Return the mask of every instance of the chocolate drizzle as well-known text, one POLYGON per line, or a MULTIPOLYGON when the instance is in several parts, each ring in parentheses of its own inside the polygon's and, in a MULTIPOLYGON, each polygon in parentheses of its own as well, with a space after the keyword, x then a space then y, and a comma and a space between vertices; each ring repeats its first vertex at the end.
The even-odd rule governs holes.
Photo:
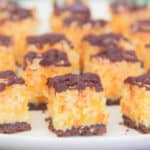
POLYGON ((89 18, 85 18, 71 17, 67 17, 69 18, 65 18, 63 22, 63 23, 65 26, 69 26, 73 23, 74 23, 78 26, 81 27, 88 24, 92 26, 94 28, 98 28, 106 26, 108 23, 106 20, 94 20, 89 18))
POLYGON ((0 20, 0 23, 3 23, 8 20, 16 21, 21 20, 28 18, 33 17, 32 10, 21 7, 20 5, 14 2, 1 2, 0 5, 0 14, 6 14, 8 15, 4 18, 0 20))
POLYGON ((93 88, 93 86, 96 90, 97 91, 103 91, 103 88, 100 81, 99 77, 95 74, 87 73, 86 73, 79 75, 69 74, 61 76, 57 76, 53 78, 49 78, 47 84, 49 87, 53 86, 56 92, 60 92, 58 93, 68 90, 72 90, 74 89, 83 90, 87 87, 93 88))
POLYGON ((42 66, 46 66, 44 67, 52 65, 59 67, 63 66, 68 67, 66 66, 71 66, 70 62, 68 61, 67 54, 61 51, 59 51, 55 49, 52 49, 42 54, 42 58, 40 62, 41 67, 42 66))
POLYGON ((58 67, 62 67, 62 66, 66 67, 71 65, 69 61, 68 60, 67 54, 65 52, 57 50, 58 49, 49 49, 49 50, 41 54, 38 54, 34 52, 29 52, 24 58, 23 69, 26 69, 28 60, 31 64, 33 61, 33 60, 37 58, 37 59, 41 59, 40 60, 39 64, 44 67, 49 67, 47 66, 53 65, 58 67))
POLYGON ((108 59, 113 62, 119 62, 124 60, 128 62, 140 62, 137 57, 135 51, 127 51, 117 48, 107 48, 109 49, 104 49, 104 50, 99 52, 95 55, 91 56, 93 59, 93 57, 98 58, 102 58, 106 59, 104 58, 108 59))
POLYGON ((1 35, 0 36, 0 44, 6 46, 7 46, 11 45, 12 41, 10 37, 9 36, 1 35))
POLYGON ((150 32, 150 19, 147 19, 143 20, 139 20, 135 22, 131 25, 131 28, 132 32, 150 32))
POLYGON ((58 16, 65 12, 68 12, 72 15, 70 16, 75 16, 79 18, 89 18, 91 17, 91 13, 89 8, 80 0, 75 0, 74 3, 68 4, 66 3, 61 5, 57 4, 57 2, 54 3, 54 14, 58 16))
POLYGON ((127 2, 123 1, 125 2, 115 2, 111 4, 111 8, 113 13, 115 14, 127 12, 135 12, 146 9, 147 7, 148 9, 148 5, 145 5, 144 3, 144 5, 131 2, 127 2))
POLYGON ((67 43, 71 48, 73 47, 71 43, 63 34, 51 33, 49 34, 45 34, 37 36, 30 36, 27 38, 27 42, 28 44, 32 44, 39 48, 41 48, 46 44, 55 44, 61 41, 63 41, 67 42, 67 43))
POLYGON ((24 84, 24 80, 22 78, 18 78, 14 72, 10 70, 6 71, 0 72, 0 79, 3 79, 4 81, 0 83, 0 92, 4 90, 6 90, 4 89, 8 86, 10 86, 14 84, 24 84))
POLYGON ((150 71, 148 71, 148 72, 144 74, 137 77, 129 77, 123 82, 128 83, 133 85, 137 85, 139 87, 143 87, 147 90, 150 90, 150 71))
POLYGON ((108 48, 114 47, 118 47, 118 42, 121 40, 125 40, 123 41, 129 42, 128 39, 127 39, 120 34, 112 33, 108 33, 106 34, 98 35, 90 34, 84 37, 83 40, 84 41, 86 41, 90 43, 91 45, 99 47, 110 47, 108 48))

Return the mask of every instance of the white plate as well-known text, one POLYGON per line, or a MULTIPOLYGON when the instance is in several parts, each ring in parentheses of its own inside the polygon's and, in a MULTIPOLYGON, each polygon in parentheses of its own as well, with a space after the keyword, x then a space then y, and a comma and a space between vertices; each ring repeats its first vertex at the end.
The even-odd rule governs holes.
MULTIPOLYGON (((28 132, 19 133, 11 135, 6 135, 0 134, 0 149, 12 149, 10 150, 16 149, 20 150, 21 149, 50 149, 58 149, 62 150, 71 149, 77 150, 78 149, 87 149, 85 150, 92 149, 103 150, 108 149, 121 150, 134 150, 132 149, 141 150, 150 150, 150 135, 143 135, 136 131, 128 128, 120 124, 122 122, 121 115, 120 111, 118 106, 111 107, 107 107, 110 113, 110 118, 107 132, 104 136, 86 137, 78 137, 62 138, 58 138, 52 133, 48 129, 47 124, 44 119, 47 117, 46 113, 31 111, 31 120, 32 130, 28 132)), ((34 2, 27 1, 23 3, 28 7, 36 6, 38 10, 42 23, 42 25, 39 32, 46 32, 49 28, 48 24, 49 16, 50 10, 51 12, 51 7, 48 2, 34 2)), ((97 18, 99 16, 105 18, 109 18, 107 3, 104 1, 100 3, 96 2, 90 4, 93 11, 93 15, 97 18)))

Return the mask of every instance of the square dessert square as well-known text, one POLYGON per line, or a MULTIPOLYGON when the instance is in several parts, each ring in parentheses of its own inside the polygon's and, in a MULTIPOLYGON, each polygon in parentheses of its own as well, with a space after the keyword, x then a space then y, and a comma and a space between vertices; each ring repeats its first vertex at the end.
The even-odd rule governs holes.
POLYGON ((121 92, 124 87, 123 81, 129 76, 139 75, 143 73, 144 71, 143 67, 142 66, 142 62, 139 61, 135 53, 135 51, 130 50, 126 51, 120 48, 116 48, 106 48, 96 54, 90 56, 90 60, 86 67, 84 68, 84 72, 89 72, 89 70, 94 73, 98 74, 101 78, 102 84, 104 88, 104 90, 106 94, 107 99, 107 103, 108 105, 119 104, 120 100, 120 99, 122 96, 122 92, 121 92))
POLYGON ((98 76, 94 74, 88 73, 84 74, 78 75, 71 74, 67 74, 62 76, 57 76, 53 78, 49 78, 47 83, 49 90, 48 104, 49 124, 49 129, 54 132, 58 136, 77 136, 82 135, 80 136, 100 135, 104 134, 106 131, 107 122, 108 118, 108 114, 105 105, 105 97, 102 85, 98 76))
POLYGON ((26 87, 22 78, 17 77, 15 73, 13 71, 9 70, 5 71, 0 72, 0 133, 7 133, 7 134, 19 132, 29 130, 31 129, 30 123, 30 119, 28 111, 28 95, 26 89, 26 87))
POLYGON ((130 1, 126 1, 122 2, 123 1, 119 2, 117 1, 115 2, 110 5, 110 9, 112 16, 111 24, 112 28, 113 31, 118 32, 122 32, 126 34, 127 33, 126 31, 130 25, 133 20, 145 18, 150 17, 150 8, 149 6, 145 4, 141 4, 130 1))
POLYGON ((0 71, 10 70, 10 69, 14 71, 16 71, 16 65, 14 53, 13 45, 14 45, 11 37, 9 36, 4 35, 0 34, 0 71))
POLYGON ((125 85, 125 87, 123 90, 123 96, 121 100, 121 107, 123 119, 125 125, 131 128, 133 128, 143 133, 150 133, 150 93, 150 71, 148 72, 143 74, 139 76, 135 76, 129 77, 124 81, 125 85))
POLYGON ((45 52, 49 49, 57 49, 57 50, 65 52, 67 55, 67 56, 73 63, 72 65, 77 69, 79 69, 80 68, 79 63, 79 54, 74 50, 74 46, 72 44, 66 37, 64 34, 54 33, 46 33, 48 34, 44 34, 33 36, 31 36, 27 37, 26 44, 26 48, 28 52, 32 51, 40 54, 41 53, 45 52), (72 59, 73 58, 75 59, 72 59))
POLYGON ((17 3, 13 2, 2 1, 1 3, 0 1, 0 20, 1 24, 0 29, 0 33, 2 33, 13 37, 14 43, 14 48, 16 59, 19 64, 22 63, 23 57, 26 51, 24 45, 25 47, 25 40, 28 35, 33 34, 36 32, 37 27, 38 23, 37 19, 35 15, 35 11, 34 9, 30 9, 24 8, 17 3))
POLYGON ((129 37, 133 42, 136 48, 136 52, 138 57, 142 60, 144 64, 144 68, 147 70, 149 70, 150 68, 150 58, 149 60, 150 52, 149 54, 150 46, 150 16, 149 18, 137 20, 132 22, 130 28, 128 29, 129 31, 129 37))
POLYGON ((25 79, 28 90, 30 94, 29 106, 31 110, 34 109, 46 109, 47 97, 47 87, 46 85, 48 76, 49 77, 53 77, 57 75, 61 75, 69 73, 74 73, 78 74, 79 73, 79 69, 80 68, 76 67, 77 62, 79 65, 79 59, 72 59, 72 57, 68 57, 67 53, 64 52, 60 50, 54 49, 48 49, 48 50, 42 53, 30 52, 26 55, 24 60, 23 69, 20 73, 23 78, 25 79))
POLYGON ((95 54, 101 51, 105 48, 109 48, 118 47, 123 49, 126 50, 134 49, 134 45, 130 42, 128 38, 119 33, 109 32, 111 33, 99 34, 89 34, 83 37, 85 38, 82 39, 81 50, 82 48, 81 60, 82 64, 82 68, 86 67, 87 64, 90 60, 90 56, 95 54))
POLYGON ((62 25, 63 21, 66 17, 71 17, 73 16, 81 18, 90 18, 91 16, 91 12, 89 8, 87 3, 85 1, 79 0, 75 0, 71 1, 68 1, 63 3, 59 3, 56 1, 54 2, 53 7, 53 11, 50 19, 51 21, 51 25, 52 31, 57 32, 61 30, 62 29, 62 25))

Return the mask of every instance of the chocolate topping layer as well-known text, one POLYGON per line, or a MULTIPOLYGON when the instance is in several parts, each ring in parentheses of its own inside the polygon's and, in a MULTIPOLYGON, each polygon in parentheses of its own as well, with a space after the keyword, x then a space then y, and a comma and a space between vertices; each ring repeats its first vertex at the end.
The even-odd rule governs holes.
POLYGON ((25 19, 31 17, 33 17, 32 10, 21 7, 20 5, 14 2, 1 2, 0 5, 0 14, 6 13, 5 14, 7 15, 6 18, 2 19, 0 19, 0 23, 2 23, 8 20, 16 21, 25 19))
POLYGON ((59 51, 55 49, 52 49, 42 54, 42 60, 40 61, 40 65, 43 66, 45 66, 54 65, 58 67, 63 66, 71 66, 70 62, 68 61, 67 54, 65 52, 59 51))
POLYGON ((72 15, 70 16, 75 16, 79 18, 89 18, 91 17, 91 13, 89 8, 80 0, 76 0, 73 2, 75 3, 69 4, 66 3, 61 5, 57 4, 57 2, 54 3, 54 14, 58 16, 65 12, 68 12, 72 15))
POLYGON ((146 44, 145 46, 146 48, 150 48, 150 44, 146 44))
POLYGON ((145 19, 147 20, 139 20, 132 24, 131 27, 132 32, 150 32, 150 19, 145 19))
POLYGON ((3 35, 0 35, 0 44, 6 46, 7 46, 11 45, 12 42, 11 37, 3 35))
POLYGON ((73 47, 71 43, 63 34, 51 33, 49 34, 45 34, 37 36, 29 36, 27 39, 27 44, 32 44, 39 48, 41 48, 46 44, 55 44, 61 41, 63 41, 67 42, 70 47, 73 47))
POLYGON ((142 10, 148 8, 148 5, 144 5, 131 2, 127 2, 123 1, 125 2, 115 2, 111 4, 111 9, 114 14, 122 13, 127 12, 134 12, 142 10))
POLYGON ((83 40, 84 41, 86 41, 90 43, 91 45, 99 47, 118 47, 118 42, 121 40, 125 40, 123 41, 129 42, 128 39, 127 39, 120 34, 112 33, 108 33, 106 34, 98 35, 90 34, 84 37, 83 40))
POLYGON ((49 78, 47 84, 50 88, 52 85, 55 89, 55 91, 60 93, 61 92, 65 91, 69 89, 70 90, 74 89, 83 90, 87 87, 93 88, 93 86, 96 90, 97 91, 103 91, 103 88, 100 81, 99 77, 95 74, 87 73, 86 73, 79 75, 69 74, 61 76, 57 76, 53 78, 49 78))
POLYGON ((130 62, 140 62, 137 57, 135 51, 127 51, 117 48, 106 48, 108 49, 104 49, 104 50, 99 52, 95 55, 91 56, 91 58, 96 57, 94 58, 99 58, 99 57, 108 59, 113 62, 117 62, 125 60, 125 61, 130 62))
POLYGON ((0 84, 0 92, 4 90, 6 90, 4 89, 8 86, 10 86, 14 84, 24 84, 24 80, 22 78, 18 78, 14 72, 10 70, 6 71, 0 72, 0 79, 4 79, 6 81, 2 81, 0 84))
POLYGON ((49 130, 55 132, 53 133, 57 133, 55 134, 60 137, 75 136, 85 136, 100 135, 104 135, 102 134, 106 133, 106 126, 103 124, 96 124, 88 126, 86 126, 72 127, 72 128, 65 131, 63 130, 58 130, 54 129, 53 125, 52 120, 53 119, 49 118, 49 127, 48 125, 49 130))
POLYGON ((30 52, 25 56, 23 65, 23 69, 25 69, 27 67, 27 63, 28 61, 32 63, 34 59, 39 58, 37 59, 41 59, 40 60, 39 64, 42 66, 46 67, 52 65, 59 67, 64 66, 71 66, 70 62, 69 61, 66 53, 62 51, 60 51, 56 49, 49 49, 49 50, 41 54, 38 54, 34 52, 30 52))
POLYGON ((93 20, 89 18, 85 18, 71 17, 67 17, 69 18, 65 18, 63 22, 63 23, 65 26, 69 26, 73 23, 74 23, 78 26, 81 27, 88 24, 92 26, 94 28, 98 28, 106 26, 108 22, 105 20, 93 20))
POLYGON ((150 71, 148 71, 148 72, 144 74, 137 77, 129 77, 123 82, 128 83, 134 85, 138 85, 136 86, 143 88, 143 86, 146 90, 150 90, 150 71))

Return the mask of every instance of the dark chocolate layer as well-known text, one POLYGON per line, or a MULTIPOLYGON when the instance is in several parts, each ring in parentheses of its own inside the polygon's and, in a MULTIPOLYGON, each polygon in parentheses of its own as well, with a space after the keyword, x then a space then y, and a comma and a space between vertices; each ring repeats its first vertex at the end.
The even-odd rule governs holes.
POLYGON ((10 46, 12 42, 12 41, 11 37, 3 35, 0 35, 0 44, 6 46, 10 46))
POLYGON ((111 4, 111 9, 114 14, 122 13, 131 12, 137 12, 137 11, 146 9, 148 6, 147 5, 139 4, 131 2, 127 2, 125 1, 123 2, 115 2, 111 4))
POLYGON ((135 51, 127 51, 117 48, 108 48, 104 49, 105 50, 99 52, 96 54, 90 57, 93 58, 101 58, 108 59, 113 62, 117 62, 124 61, 124 60, 128 62, 134 62, 132 63, 136 62, 140 62, 141 63, 137 57, 135 51))
POLYGON ((29 103, 28 106, 29 106, 29 110, 43 110, 43 111, 47 109, 47 104, 45 103, 36 104, 32 103, 29 103))
POLYGON ((47 121, 49 121, 49 127, 48 125, 49 130, 54 132, 57 136, 61 137, 74 136, 89 136, 98 135, 102 135, 106 133, 106 126, 103 124, 98 124, 87 126, 72 127, 72 128, 65 131, 61 130, 55 130, 53 126, 52 120, 51 118, 47 121))
POLYGON ((5 79, 5 81, 1 82, 0 85, 0 92, 4 90, 6 90, 4 89, 8 86, 10 86, 14 84, 24 84, 24 82, 23 78, 18 78, 14 72, 10 70, 6 71, 1 71, 0 74, 0 79, 5 79))
POLYGON ((30 52, 25 56, 23 65, 23 69, 26 69, 27 65, 27 63, 28 61, 32 63, 33 60, 37 58, 41 59, 40 60, 39 64, 44 67, 50 66, 53 65, 59 67, 65 66, 63 67, 71 66, 70 62, 69 61, 66 53, 62 51, 56 50, 58 49, 49 49, 49 50, 41 54, 38 54, 34 52, 30 52))
POLYGON ((31 128, 30 124, 29 124, 25 122, 17 122, 15 123, 14 123, 10 124, 12 123, 6 124, 0 124, 0 133, 10 134, 18 132, 23 132, 24 131, 31 130, 31 128))
POLYGON ((66 41, 70 47, 73 47, 71 43, 65 36, 66 35, 54 33, 48 33, 50 34, 46 34, 35 36, 29 36, 27 39, 27 44, 31 44, 37 46, 35 47, 41 48, 46 44, 55 44, 60 42, 61 41, 66 41))
POLYGON ((125 125, 129 127, 137 130, 142 133, 150 133, 150 125, 149 127, 145 127, 147 126, 141 124, 137 125, 135 121, 132 120, 128 117, 124 115, 123 116, 123 120, 125 125))
POLYGON ((91 17, 91 13, 89 8, 80 0, 75 0, 74 3, 68 4, 69 3, 65 3, 61 5, 62 4, 57 4, 57 3, 55 0, 54 7, 54 14, 58 16, 65 12, 69 12, 71 16, 75 16, 79 18, 89 18, 91 17))
POLYGON ((98 28, 106 26, 108 23, 108 21, 104 20, 99 19, 101 20, 95 20, 88 18, 84 18, 74 17, 76 16, 72 17, 73 16, 66 18, 64 19, 63 23, 65 26, 69 26, 73 23, 74 23, 78 26, 81 27, 88 24, 89 25, 91 25, 91 27, 96 28, 98 28))
POLYGON ((119 105, 120 103, 120 98, 114 100, 112 99, 107 99, 106 104, 110 106, 113 105, 119 105))
POLYGON ((117 47, 119 46, 118 43, 121 39, 122 40, 128 42, 129 42, 128 39, 126 39, 123 35, 114 33, 106 33, 108 34, 104 34, 98 35, 90 34, 84 37, 83 40, 84 41, 86 41, 90 43, 91 45, 99 47, 109 47, 109 48, 113 47, 117 47))
POLYGON ((22 20, 28 18, 33 17, 32 10, 21 7, 20 5, 14 2, 1 2, 0 5, 0 13, 2 14, 4 13, 8 15, 6 18, 2 19, 0 19, 0 23, 3 23, 8 20, 15 21, 22 20))
POLYGON ((145 33, 150 32, 150 19, 146 19, 144 20, 139 20, 135 22, 131 25, 131 28, 132 32, 147 32, 145 33))
POLYGON ((143 88, 143 86, 146 90, 150 90, 150 71, 148 71, 148 72, 144 74, 137 77, 129 77, 123 82, 127 83, 138 86, 139 87, 143 88))
POLYGON ((62 92, 68 90, 76 89, 80 90, 84 90, 86 87, 95 88, 97 92, 98 91, 102 91, 103 89, 103 88, 100 81, 99 77, 95 74, 89 73, 83 73, 85 74, 78 75, 70 74, 59 76, 57 76, 53 78, 49 78, 47 84, 49 87, 53 86, 56 92, 62 92))

